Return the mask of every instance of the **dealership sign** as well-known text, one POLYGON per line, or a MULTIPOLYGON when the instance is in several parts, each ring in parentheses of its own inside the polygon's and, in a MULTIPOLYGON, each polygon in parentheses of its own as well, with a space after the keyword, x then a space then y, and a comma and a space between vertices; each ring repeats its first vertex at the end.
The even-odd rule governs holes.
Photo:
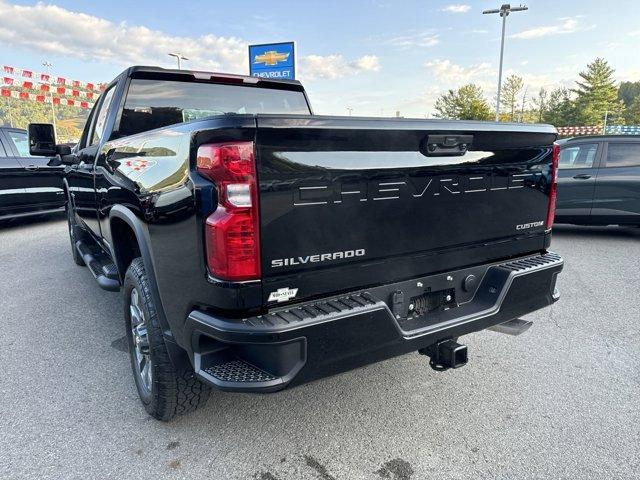
POLYGON ((253 45, 249 45, 249 55, 250 75, 258 77, 276 79, 291 80, 295 79, 295 42, 285 42, 280 43, 253 45))

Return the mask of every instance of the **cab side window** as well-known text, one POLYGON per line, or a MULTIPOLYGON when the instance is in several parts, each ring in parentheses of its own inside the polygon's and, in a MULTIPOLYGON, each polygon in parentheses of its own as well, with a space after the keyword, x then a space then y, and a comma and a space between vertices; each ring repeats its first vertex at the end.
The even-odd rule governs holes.
POLYGON ((593 167, 597 151, 598 144, 595 143, 591 144, 583 144, 561 148, 559 168, 564 169, 591 168, 593 167))
POLYGON ((104 92, 104 99, 96 115, 95 122, 91 139, 90 145, 95 145, 99 143, 103 138, 104 132, 106 125, 108 110, 115 90, 115 86, 104 92))
POLYGON ((20 157, 31 157, 29 151, 28 136, 26 132, 22 132, 9 130, 10 131, 6 131, 7 136, 9 139, 9 141, 13 143, 20 157))
POLYGON ((606 166, 607 168, 616 167, 621 167, 640 166, 640 143, 609 143, 607 150, 607 161, 606 166))

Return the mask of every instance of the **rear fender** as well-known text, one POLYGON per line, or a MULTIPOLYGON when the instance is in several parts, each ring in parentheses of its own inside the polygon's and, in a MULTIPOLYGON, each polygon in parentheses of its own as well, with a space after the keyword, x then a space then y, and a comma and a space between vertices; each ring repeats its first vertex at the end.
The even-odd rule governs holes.
MULTIPOLYGON (((188 368, 192 369, 191 363, 184 349, 178 346, 173 335, 163 307, 156 279, 155 271, 147 227, 131 210, 121 205, 114 205, 110 211, 110 216, 109 225, 111 226, 113 218, 117 218, 125 222, 131 229, 135 236, 145 269, 150 286, 151 294, 155 304, 158 318, 162 328, 165 341, 172 362, 176 370, 180 371, 188 368)), ((126 272, 120 271, 121 259, 113 241, 110 247, 112 256, 118 268, 120 278, 123 280, 126 272)))

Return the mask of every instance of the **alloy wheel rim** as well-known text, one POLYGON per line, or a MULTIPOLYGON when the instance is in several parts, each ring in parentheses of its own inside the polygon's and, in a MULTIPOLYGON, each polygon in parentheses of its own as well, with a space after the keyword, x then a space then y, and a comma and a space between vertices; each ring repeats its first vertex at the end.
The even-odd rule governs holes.
POLYGON ((134 288, 131 290, 130 301, 131 330, 133 343, 133 357, 135 362, 137 374, 141 384, 146 391, 151 392, 153 372, 152 371, 148 333, 144 311, 141 305, 140 293, 134 288))

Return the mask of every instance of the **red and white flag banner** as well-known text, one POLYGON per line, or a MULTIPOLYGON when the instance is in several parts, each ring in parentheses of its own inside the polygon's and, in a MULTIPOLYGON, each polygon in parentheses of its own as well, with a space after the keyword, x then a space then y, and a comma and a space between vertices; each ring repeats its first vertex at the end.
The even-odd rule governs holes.
POLYGON ((590 135, 600 135, 604 132, 602 126, 567 126, 565 127, 557 127, 558 134, 561 136, 567 136, 590 135))
MULTIPOLYGON (((45 95, 26 92, 22 92, 5 88, 0 88, 0 96, 10 98, 33 101, 40 103, 44 103, 48 101, 45 95)), ((86 101, 56 97, 50 97, 54 105, 73 106, 83 108, 85 109, 93 107, 94 104, 86 101)))
POLYGON ((92 91, 99 92, 103 91, 106 87, 106 84, 100 84, 68 79, 64 77, 55 76, 45 73, 36 72, 11 66, 4 65, 3 68, 4 73, 11 75, 15 77, 20 77, 32 79, 42 82, 59 85, 64 85, 76 88, 80 88, 92 91))
POLYGON ((95 99, 98 94, 91 91, 85 91, 74 88, 70 88, 63 86, 54 86, 44 83, 35 83, 31 81, 27 81, 17 80, 10 77, 2 77, 1 83, 5 85, 44 92, 48 92, 52 91, 60 95, 64 95, 90 99, 95 99))

